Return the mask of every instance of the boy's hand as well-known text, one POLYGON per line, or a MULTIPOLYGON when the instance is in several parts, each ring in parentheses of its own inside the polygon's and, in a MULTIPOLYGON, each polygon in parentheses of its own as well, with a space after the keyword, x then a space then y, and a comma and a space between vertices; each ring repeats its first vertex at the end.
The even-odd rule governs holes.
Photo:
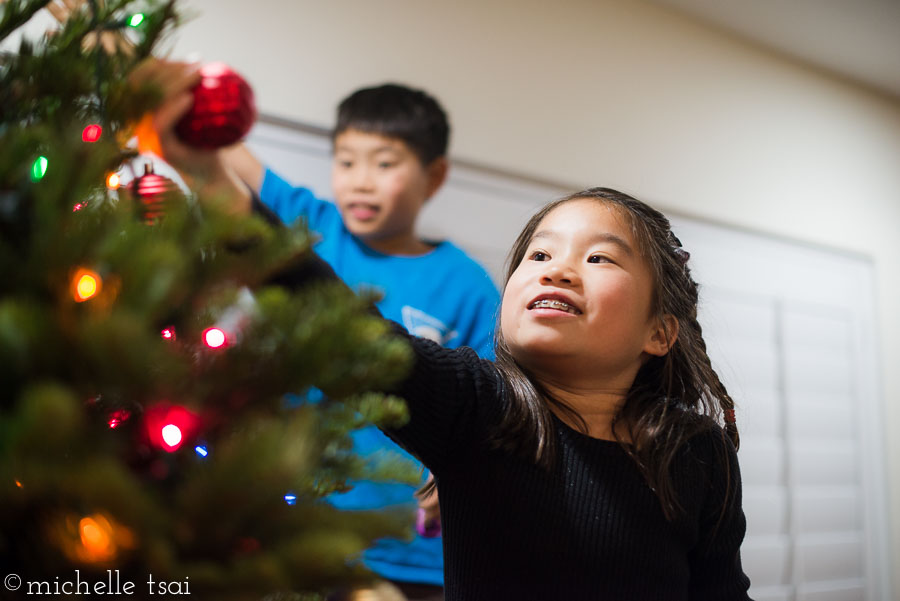
POLYGON ((155 136, 158 147, 153 149, 160 153, 163 159, 179 171, 189 187, 203 199, 215 199, 222 203, 224 210, 235 213, 249 214, 251 203, 249 191, 225 165, 218 151, 194 148, 183 143, 175 134, 175 126, 182 116, 191 108, 193 101, 192 89, 200 82, 199 64, 167 61, 151 58, 140 64, 132 74, 130 80, 133 86, 153 85, 161 89, 163 101, 148 120, 147 125, 155 136))
POLYGON ((237 174, 240 179, 258 194, 260 194, 264 177, 265 169, 263 165, 243 143, 238 143, 236 145, 222 149, 221 154, 226 166, 237 174))

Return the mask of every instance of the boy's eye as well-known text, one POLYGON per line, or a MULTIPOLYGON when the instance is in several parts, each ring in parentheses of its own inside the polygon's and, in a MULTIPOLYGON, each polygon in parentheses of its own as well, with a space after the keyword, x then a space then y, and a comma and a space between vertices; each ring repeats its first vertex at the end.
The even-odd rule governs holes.
POLYGON ((352 165, 352 161, 346 160, 338 160, 337 162, 339 166, 343 168, 348 169, 353 166, 352 165))
POLYGON ((588 263, 606 263, 611 262, 609 258, 602 255, 591 255, 588 259, 588 263))
POLYGON ((542 251, 533 251, 529 257, 530 260, 537 261, 545 261, 549 259, 549 255, 542 251))
POLYGON ((378 168, 381 169, 388 169, 394 166, 396 164, 393 162, 389 162, 383 161, 378 163, 378 168))

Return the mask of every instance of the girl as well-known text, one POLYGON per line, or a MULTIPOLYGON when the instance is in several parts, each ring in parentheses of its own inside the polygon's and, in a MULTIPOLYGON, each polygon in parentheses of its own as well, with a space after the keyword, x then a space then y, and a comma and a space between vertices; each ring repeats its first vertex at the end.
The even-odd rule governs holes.
MULTIPOLYGON (((449 601, 527 600, 556 601, 746 600, 749 583, 741 568, 739 549, 745 531, 732 400, 711 366, 697 319, 697 286, 690 276, 688 256, 662 214, 634 198, 607 188, 592 188, 548 204, 530 220, 512 248, 496 340, 496 362, 481 360, 469 349, 447 350, 427 340, 411 337, 398 324, 396 334, 408 338, 416 354, 412 372, 396 391, 409 402, 410 422, 388 434, 420 458, 434 475, 439 493, 445 551, 446 597, 449 601)), ((228 174, 214 155, 184 148, 172 134, 172 125, 190 105, 189 89, 197 80, 190 67, 175 66, 162 71, 167 101, 155 116, 164 155, 201 186, 220 191, 228 189, 228 174)), ((234 187, 234 211, 246 212, 252 204, 245 189, 234 187)), ((309 273, 327 272, 327 266, 313 266, 309 273)))
POLYGON ((688 257, 662 214, 627 195, 605 188, 592 188, 548 204, 531 219, 513 246, 504 291, 496 345, 496 363, 480 360, 470 350, 447 350, 420 339, 410 338, 417 357, 413 372, 397 392, 409 401, 411 422, 389 435, 418 455, 434 474, 439 492, 444 537, 447 599, 718 600, 747 599, 748 580, 741 570, 739 550, 745 529, 736 451, 738 440, 731 399, 710 364, 697 320, 697 286, 689 274, 688 257), (716 424, 716 416, 724 416, 725 431, 716 424))

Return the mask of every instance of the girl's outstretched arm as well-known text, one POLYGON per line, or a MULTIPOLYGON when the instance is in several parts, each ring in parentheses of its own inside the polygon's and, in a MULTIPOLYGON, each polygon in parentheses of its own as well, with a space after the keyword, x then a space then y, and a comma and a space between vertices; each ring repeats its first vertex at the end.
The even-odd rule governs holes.
MULTIPOLYGON (((475 351, 467 347, 448 349, 430 340, 413 336, 400 324, 390 322, 394 335, 407 339, 414 352, 414 361, 410 374, 392 390, 382 391, 395 394, 407 400, 411 420, 401 428, 386 430, 386 434, 418 458, 437 476, 461 462, 481 445, 487 444, 502 416, 502 385, 500 375, 492 362, 480 358, 475 351)), ((311 258, 292 270, 278 275, 273 282, 292 288, 304 286, 315 280, 340 280, 329 264, 314 253, 311 258)), ((254 193, 251 203, 252 209, 277 227, 283 225, 278 216, 260 201, 254 193)))

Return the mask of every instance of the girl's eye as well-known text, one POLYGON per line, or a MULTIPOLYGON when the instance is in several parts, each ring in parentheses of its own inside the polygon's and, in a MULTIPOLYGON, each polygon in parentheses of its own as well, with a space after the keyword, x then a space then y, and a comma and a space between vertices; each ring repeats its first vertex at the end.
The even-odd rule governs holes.
POLYGON ((343 160, 339 160, 341 161, 338 161, 339 166, 345 169, 348 169, 353 166, 351 161, 343 160))
POLYGON ((588 263, 607 263, 611 262, 610 259, 602 255, 591 255, 588 259, 588 263))
POLYGON ((379 163, 378 164, 378 168, 381 169, 388 169, 394 166, 396 164, 392 162, 381 162, 379 163))
POLYGON ((548 255, 542 251, 534 251, 529 257, 530 260, 537 261, 545 261, 549 259, 549 255, 548 255))

